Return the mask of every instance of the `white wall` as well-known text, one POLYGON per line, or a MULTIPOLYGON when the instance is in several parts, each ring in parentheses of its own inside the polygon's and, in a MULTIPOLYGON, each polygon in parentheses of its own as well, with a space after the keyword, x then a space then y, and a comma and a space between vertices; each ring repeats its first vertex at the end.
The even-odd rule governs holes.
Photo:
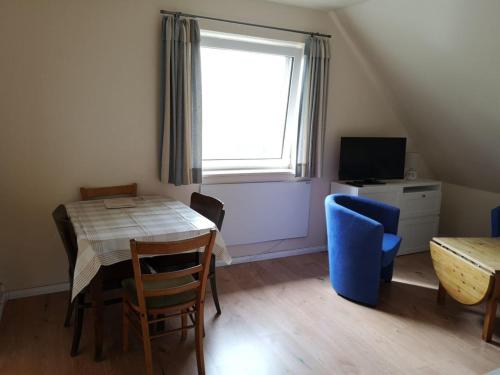
POLYGON ((491 210, 500 205, 500 193, 489 192, 446 183, 442 186, 443 194, 441 213, 440 235, 445 236, 467 236, 478 237, 491 235, 491 210))
POLYGON ((449 183, 444 185, 441 224, 441 234, 460 236, 475 235, 489 235, 489 210, 500 204, 500 90, 499 64, 500 60, 500 44, 495 36, 500 32, 498 17, 500 10, 500 2, 485 0, 468 1, 436 0, 371 0, 361 4, 337 10, 336 15, 350 36, 361 49, 390 92, 390 96, 396 111, 401 114, 408 131, 438 178, 449 183))
POLYGON ((438 177, 445 181, 488 191, 500 192, 500 152, 500 76, 499 72, 500 46, 496 37, 500 32, 498 17, 500 13, 500 2, 487 0, 464 1, 448 0, 379 0, 364 2, 335 12, 352 37, 360 47, 391 90, 393 98, 399 112, 405 115, 405 124, 421 152, 438 177))
MULTIPOLYGON (((6 284, 7 291, 62 282, 67 278, 67 262, 50 214, 57 204, 78 199, 78 187, 138 182, 140 193, 155 193, 166 194, 187 202, 195 186, 177 188, 160 184, 157 177, 158 159, 158 90, 160 9, 177 10, 259 23, 335 34, 332 44, 334 58, 330 91, 329 118, 326 138, 325 179, 313 181, 309 237, 305 238, 230 248, 234 256, 325 245, 323 198, 329 193, 329 179, 335 176, 338 159, 338 136, 343 135, 406 135, 399 120, 360 65, 349 46, 326 13, 252 0, 184 0, 168 1, 102 0, 77 1, 57 0, 5 0, 0 3, 0 140, 0 168, 2 179, 0 186, 1 217, 0 280, 6 284)), ((202 22, 201 27, 230 32, 240 32, 279 39, 302 40, 301 35, 216 23, 202 22)))

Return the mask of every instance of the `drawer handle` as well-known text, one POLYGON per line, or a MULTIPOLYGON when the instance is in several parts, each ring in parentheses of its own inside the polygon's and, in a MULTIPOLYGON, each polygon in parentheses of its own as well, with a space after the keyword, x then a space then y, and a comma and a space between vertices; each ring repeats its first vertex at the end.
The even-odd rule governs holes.
POLYGON ((426 194, 422 194, 422 198, 425 198, 426 196, 426 194))

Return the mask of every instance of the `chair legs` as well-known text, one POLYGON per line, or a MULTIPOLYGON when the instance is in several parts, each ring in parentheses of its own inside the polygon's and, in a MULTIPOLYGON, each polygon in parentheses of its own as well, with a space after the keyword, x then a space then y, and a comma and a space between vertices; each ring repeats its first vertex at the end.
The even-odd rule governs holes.
POLYGON ((204 357, 203 346, 203 339, 204 333, 203 320, 204 322, 203 313, 203 309, 201 308, 196 312, 195 325, 195 337, 196 353, 198 373, 200 375, 204 375, 205 373, 204 357))
POLYGON ((81 294, 76 297, 75 304, 75 322, 74 327, 72 344, 71 351, 71 356, 75 356, 78 354, 79 348, 80 339, 82 331, 85 307, 84 304, 85 294, 81 294))
POLYGON ((145 357, 146 369, 146 375, 153 375, 153 363, 151 346, 149 330, 149 324, 146 316, 141 314, 140 318, 141 324, 142 336, 144 352, 145 357))
POLYGON ((181 325, 182 329, 181 334, 181 340, 185 340, 187 337, 187 311, 182 311, 181 320, 181 325))
POLYGON ((128 304, 124 298, 122 309, 122 348, 123 352, 127 352, 129 349, 129 329, 130 325, 129 316, 129 308, 128 304))
MULTIPOLYGON (((203 317, 203 312, 197 311, 195 312, 195 316, 193 319, 188 310, 181 310, 181 340, 185 340, 187 337, 187 325, 188 315, 192 318, 195 327, 195 340, 198 374, 203 375, 205 374, 203 343, 204 332, 203 317)), ((153 375, 153 362, 149 324, 147 316, 143 316, 139 316, 140 321, 144 353, 145 357, 146 373, 148 375, 153 375)), ((124 298, 122 317, 122 348, 125 353, 129 350, 129 334, 130 322, 129 318, 131 310, 126 300, 124 298)))
POLYGON ((216 277, 214 273, 213 275, 210 279, 210 282, 212 294, 213 298, 217 313, 217 315, 221 315, 221 308, 219 302, 217 291, 216 281, 216 277))
POLYGON ((67 307, 64 324, 64 327, 68 327, 71 325, 71 321, 73 313, 75 309, 75 305, 71 299, 71 290, 70 288, 69 294, 67 307))
POLYGON ((212 256, 210 266, 209 276, 211 289, 213 298, 217 313, 217 315, 221 315, 221 310, 218 297, 216 281, 215 258, 213 254, 212 256))

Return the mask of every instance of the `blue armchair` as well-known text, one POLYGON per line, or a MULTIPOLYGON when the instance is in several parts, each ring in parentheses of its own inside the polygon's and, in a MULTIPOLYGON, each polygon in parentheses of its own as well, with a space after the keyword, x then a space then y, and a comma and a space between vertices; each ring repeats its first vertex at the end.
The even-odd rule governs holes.
POLYGON ((492 233, 492 237, 500 237, 500 206, 498 206, 491 211, 491 219, 492 233))
POLYGON ((378 302, 380 278, 388 282, 392 281, 393 262, 402 240, 397 234, 400 209, 371 199, 348 195, 336 194, 327 197, 325 203, 330 277, 332 285, 338 294, 351 300, 373 306, 378 302))

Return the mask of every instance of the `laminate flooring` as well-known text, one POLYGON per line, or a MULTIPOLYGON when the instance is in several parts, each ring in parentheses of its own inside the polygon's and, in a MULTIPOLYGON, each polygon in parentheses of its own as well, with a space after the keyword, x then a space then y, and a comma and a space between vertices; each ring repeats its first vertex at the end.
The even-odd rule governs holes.
MULTIPOLYGON (((355 304, 337 295, 330 285, 326 252, 312 254, 217 268, 218 286, 223 315, 216 317, 211 295, 207 294, 205 356, 206 374, 482 374, 500 367, 500 323, 497 319, 493 343, 489 344, 480 340, 484 306, 466 307, 448 298, 445 305, 436 305, 437 280, 433 271, 429 253, 397 257, 394 280, 391 284, 382 284, 380 302, 376 309, 355 304)), ((141 343, 131 331, 131 350, 127 353, 121 353, 121 311, 118 305, 107 308, 104 317, 106 324, 104 347, 105 359, 97 363, 93 361, 92 313, 87 311, 79 355, 73 358, 69 355, 72 330, 63 326, 66 292, 8 301, 0 324, 0 374, 142 374, 144 367, 141 343)), ((187 341, 180 341, 180 334, 166 337, 153 342, 155 369, 158 374, 196 374, 194 331, 190 329, 187 341)))

